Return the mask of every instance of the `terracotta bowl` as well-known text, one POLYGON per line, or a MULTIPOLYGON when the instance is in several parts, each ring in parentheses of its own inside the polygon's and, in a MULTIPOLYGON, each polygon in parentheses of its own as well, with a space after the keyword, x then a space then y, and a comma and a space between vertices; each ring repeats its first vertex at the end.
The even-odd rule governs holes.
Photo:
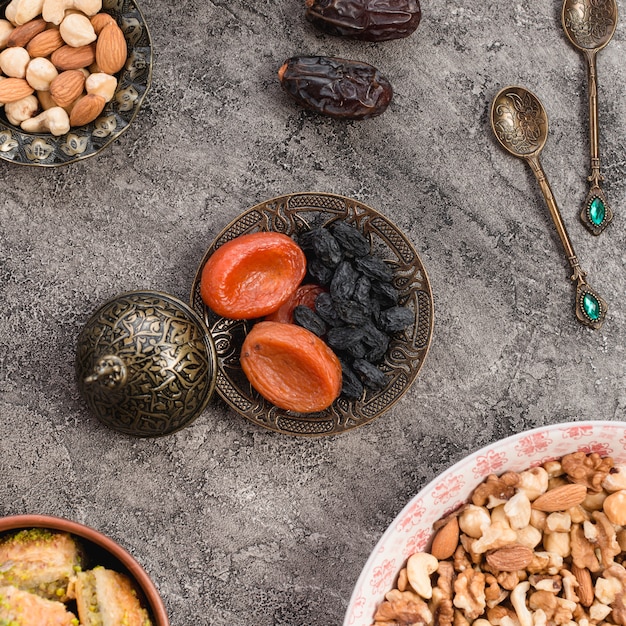
POLYGON ((491 473, 501 474, 507 471, 520 471, 576 451, 596 452, 603 456, 612 456, 616 462, 626 462, 626 422, 582 421, 547 426, 517 434, 484 447, 449 468, 426 486, 410 500, 387 529, 370 555, 355 586, 344 621, 344 626, 371 626, 376 609, 388 591, 394 587, 397 575, 409 556, 428 547, 431 536, 433 523, 468 500, 474 488, 491 473))
POLYGON ((139 592, 143 594, 142 603, 149 611, 153 626, 169 626, 169 621, 164 604, 154 584, 146 572, 131 554, 110 538, 87 526, 62 518, 44 515, 19 515, 0 518, 0 533, 15 530, 34 528, 43 528, 51 530, 67 532, 79 538, 85 547, 88 555, 96 563, 126 574, 135 581, 139 592))

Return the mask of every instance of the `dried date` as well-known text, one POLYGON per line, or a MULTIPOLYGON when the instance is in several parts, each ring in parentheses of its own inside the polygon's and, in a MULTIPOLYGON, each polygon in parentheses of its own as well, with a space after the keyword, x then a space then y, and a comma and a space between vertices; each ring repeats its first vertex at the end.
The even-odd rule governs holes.
POLYGON ((403 38, 412 34, 417 28, 421 19, 421 9, 419 0, 306 0, 306 17, 319 28, 330 34, 344 36, 360 40, 373 41, 383 41, 403 38))
POLYGON ((340 119, 366 119, 382 114, 391 102, 393 94, 392 86, 386 77, 375 67, 363 62, 332 57, 316 56, 302 56, 289 58, 280 68, 278 74, 281 85, 288 94, 303 106, 319 113, 340 119))

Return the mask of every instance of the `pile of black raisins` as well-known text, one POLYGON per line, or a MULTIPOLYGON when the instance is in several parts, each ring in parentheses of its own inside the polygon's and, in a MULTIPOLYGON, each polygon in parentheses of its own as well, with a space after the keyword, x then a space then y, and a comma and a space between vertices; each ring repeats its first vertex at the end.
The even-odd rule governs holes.
POLYGON ((393 334, 406 328, 414 321, 414 314, 409 308, 399 305, 399 293, 393 285, 393 270, 389 265, 372 254, 370 242, 357 228, 338 220, 327 228, 319 227, 302 233, 297 241, 306 254, 308 263, 308 280, 326 288, 316 299, 314 311, 306 306, 297 306, 293 312, 294 322, 306 328, 325 340, 337 355, 342 365, 343 379, 342 396, 355 399, 361 397, 365 387, 378 391, 387 384, 386 375, 377 366, 386 353, 393 334))

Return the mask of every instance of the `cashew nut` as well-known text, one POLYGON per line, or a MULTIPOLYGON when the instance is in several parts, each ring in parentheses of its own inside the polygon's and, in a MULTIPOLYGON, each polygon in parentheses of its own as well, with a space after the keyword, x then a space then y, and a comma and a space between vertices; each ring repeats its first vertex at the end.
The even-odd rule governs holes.
POLYGON ((5 111, 8 121, 15 126, 19 126, 24 121, 34 116, 39 111, 39 103, 35 95, 30 95, 22 99, 5 105, 5 111))
POLYGON ((21 25, 26 23, 38 16, 42 11, 43 4, 44 0, 12 0, 6 8, 5 13, 5 18, 10 21, 13 25, 21 25))
POLYGON ((76 13, 71 14, 64 18, 60 25, 59 29, 62 39, 69 45, 73 47, 79 47, 87 45, 96 40, 97 36, 91 23, 85 15, 76 13))
POLYGON ((31 60, 26 69, 26 81, 37 91, 49 91, 51 81, 58 76, 58 71, 51 61, 42 57, 38 57, 31 60))
POLYGON ((416 593, 426 600, 432 598, 432 585, 430 577, 437 569, 438 565, 438 561, 435 557, 428 553, 421 552, 413 554, 408 560, 406 568, 408 581, 416 593))
POLYGON ((88 16, 96 15, 102 8, 102 0, 44 0, 42 11, 42 16, 45 21, 59 25, 63 20, 66 11, 71 10, 78 10, 88 16))
POLYGON ((12 24, 8 20, 0 19, 0 50, 5 48, 9 39, 14 28, 12 24))
POLYGON ((7 77, 24 78, 26 73, 26 68, 30 60, 30 56, 24 47, 10 47, 0 52, 0 69, 7 77))
POLYGON ((22 122, 21 127, 25 132, 49 132, 56 136, 62 135, 70 131, 70 127, 69 116, 63 108, 57 106, 47 110, 35 117, 22 122))
POLYGON ((510 595, 510 599, 519 620, 520 626, 533 626, 533 618, 531 613, 526 604, 526 595, 530 588, 530 583, 527 581, 523 582, 520 582, 512 591, 510 595))
POLYGON ((510 526, 515 530, 519 530, 528 526, 530 522, 531 510, 531 505, 530 500, 525 491, 519 491, 503 505, 504 511, 508 519, 510 526))

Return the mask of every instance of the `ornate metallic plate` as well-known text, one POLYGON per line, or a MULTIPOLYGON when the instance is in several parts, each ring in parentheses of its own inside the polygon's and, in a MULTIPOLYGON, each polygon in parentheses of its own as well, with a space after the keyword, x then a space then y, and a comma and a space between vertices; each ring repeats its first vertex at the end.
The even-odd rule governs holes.
MULTIPOLYGON (((56 137, 48 133, 27 133, 7 121, 3 108, 0 108, 0 158, 18 164, 50 167, 63 165, 95 155, 126 131, 138 112, 151 83, 152 73, 152 46, 149 32, 141 11, 133 0, 103 0, 103 11, 114 17, 124 33, 128 49, 128 60, 118 76, 118 86, 113 98, 105 107, 101 115, 93 122, 87 125, 71 129, 67 134, 56 137)), ((4 17, 4 10, 11 0, 0 0, 0 17, 4 17)))
POLYGON ((277 432, 295 435, 314 436, 337 434, 365 424, 381 416, 401 398, 413 382, 422 366, 431 342, 433 327, 433 298, 427 275, 419 257, 409 240, 385 217, 373 209, 355 200, 336 195, 323 193, 297 193, 283 196, 266 201, 246 211, 219 234, 202 259, 194 280, 191 296, 192 307, 203 317, 212 334, 216 347, 218 363, 216 389, 225 402, 238 413, 256 424, 277 432), (241 346, 252 321, 223 319, 205 306, 200 295, 200 278, 204 264, 219 246, 242 234, 259 231, 273 231, 294 235, 318 226, 325 225, 337 220, 343 220, 357 227, 371 240, 374 254, 395 266, 394 282, 401 295, 400 302, 414 311, 415 317, 410 327, 393 339, 381 367, 390 380, 385 388, 376 392, 368 390, 356 402, 340 398, 326 411, 313 414, 300 414, 276 408, 252 389, 240 367, 239 360, 241 346))

